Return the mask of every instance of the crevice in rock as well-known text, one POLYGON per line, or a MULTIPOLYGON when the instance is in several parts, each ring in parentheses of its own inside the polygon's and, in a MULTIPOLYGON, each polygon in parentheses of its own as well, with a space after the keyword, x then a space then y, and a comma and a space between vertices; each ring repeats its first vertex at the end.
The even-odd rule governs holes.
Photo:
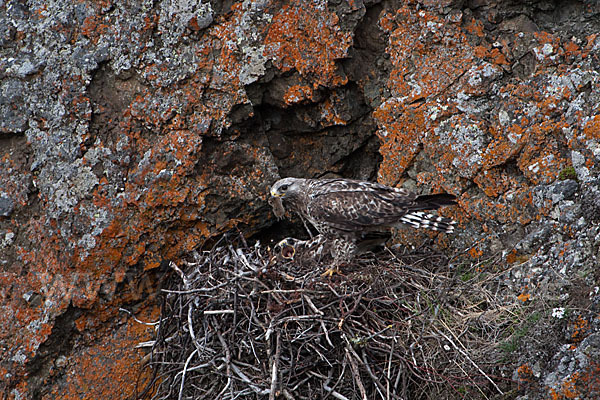
POLYGON ((124 300, 119 304, 134 315, 138 313, 141 309, 155 301, 156 297, 160 295, 162 286, 165 280, 173 271, 169 266, 169 260, 163 260, 159 267, 145 271, 143 264, 137 264, 131 267, 126 271, 124 279, 120 282, 110 286, 105 290, 101 289, 100 294, 106 301, 113 301, 115 297, 124 300))
MULTIPOLYGON (((287 106, 275 98, 281 94, 278 88, 291 78, 287 75, 264 82, 253 84, 246 88, 253 103, 252 117, 243 119, 251 113, 246 107, 238 108, 235 113, 234 124, 225 132, 227 137, 237 137, 241 140, 264 144, 273 155, 281 176, 292 176, 315 177, 333 169, 338 173, 351 174, 359 171, 355 168, 345 168, 344 162, 350 154, 354 153, 353 159, 362 158, 361 163, 376 166, 379 162, 378 154, 373 153, 373 148, 364 146, 365 142, 375 135, 376 125, 371 115, 373 109, 366 103, 361 87, 352 81, 342 87, 326 90, 320 89, 310 102, 303 102, 287 106), (338 124, 326 119, 325 113, 337 113, 336 117, 345 120, 344 124, 338 124), (362 148, 369 151, 365 153, 356 150, 362 148), (233 131, 238 131, 242 135, 233 135, 233 131), (336 102, 332 106, 323 102, 336 102)), ((205 150, 211 145, 205 142, 205 150)))
POLYGON ((0 146, 3 150, 0 160, 0 169, 4 172, 0 179, 0 271, 8 270, 12 273, 24 272, 21 258, 17 253, 17 248, 30 246, 30 238, 21 227, 26 225, 29 215, 41 215, 37 188, 33 184, 31 148, 27 142, 27 138, 23 135, 13 135, 6 137, 0 136, 0 146))
POLYGON ((247 239, 248 243, 254 243, 258 241, 264 246, 270 246, 271 248, 286 237, 292 237, 304 240, 309 239, 309 235, 302 223, 296 216, 293 216, 291 220, 286 219, 276 220, 273 224, 251 236, 247 239))
POLYGON ((568 39, 574 36, 584 38, 589 32, 597 31, 600 26, 600 16, 599 11, 594 2, 561 0, 524 2, 499 2, 491 3, 474 0, 466 3, 464 7, 472 10, 479 19, 489 24, 486 28, 491 28, 498 22, 519 28, 523 32, 534 30, 546 31, 559 33, 563 38, 568 39))
POLYGON ((362 88, 362 98, 373 110, 379 106, 381 99, 388 91, 384 86, 392 67, 389 56, 385 50, 387 42, 386 35, 379 27, 378 23, 381 13, 387 9, 394 9, 396 2, 384 1, 367 7, 365 14, 356 27, 354 37, 354 44, 350 51, 350 57, 340 62, 350 81, 358 83, 362 88))
MULTIPOLYGON (((353 46, 350 50, 349 57, 337 62, 348 78, 348 83, 342 87, 328 88, 321 87, 313 91, 310 98, 295 104, 286 104, 283 100, 285 92, 290 86, 303 84, 303 79, 296 71, 280 74, 267 72, 262 79, 245 87, 253 106, 253 117, 247 119, 235 118, 235 124, 229 130, 235 129, 243 131, 247 135, 262 136, 273 158, 281 176, 312 177, 334 176, 375 181, 382 157, 379 153, 379 141, 376 135, 377 125, 372 116, 373 111, 379 104, 386 89, 381 86, 389 73, 389 60, 385 50, 386 40, 378 25, 379 16, 389 2, 369 4, 364 15, 354 14, 349 18, 361 18, 356 23, 353 46), (335 124, 327 121, 323 111, 335 113, 344 120, 345 124, 335 124)), ((276 221, 273 217, 272 222, 249 239, 268 243, 279 240, 287 236, 303 238, 309 236, 299 221, 276 221)), ((272 217, 270 207, 265 210, 272 217)), ((243 110, 242 114, 247 114, 248 110, 243 110)))
POLYGON ((75 325, 75 320, 82 314, 81 310, 71 305, 64 312, 55 318, 52 330, 45 342, 40 345, 34 358, 27 364, 28 380, 28 387, 30 391, 31 398, 35 400, 42 399, 44 395, 49 388, 46 384, 52 373, 55 373, 56 368, 60 368, 61 360, 58 358, 68 356, 71 352, 76 338, 78 334, 75 325))
POLYGON ((380 142, 378 138, 374 135, 367 138, 363 144, 358 148, 336 163, 342 166, 339 170, 340 176, 350 176, 357 179, 373 181, 377 180, 378 165, 381 163, 382 157, 379 151, 380 142), (372 158, 376 160, 374 163, 364 163, 365 157, 372 158))

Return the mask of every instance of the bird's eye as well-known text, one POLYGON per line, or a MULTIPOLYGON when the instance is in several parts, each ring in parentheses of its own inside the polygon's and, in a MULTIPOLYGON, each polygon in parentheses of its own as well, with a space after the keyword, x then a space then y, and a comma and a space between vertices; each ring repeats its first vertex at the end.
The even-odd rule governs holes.
POLYGON ((285 184, 281 186, 280 189, 281 191, 285 191, 287 190, 289 186, 288 184, 285 184))

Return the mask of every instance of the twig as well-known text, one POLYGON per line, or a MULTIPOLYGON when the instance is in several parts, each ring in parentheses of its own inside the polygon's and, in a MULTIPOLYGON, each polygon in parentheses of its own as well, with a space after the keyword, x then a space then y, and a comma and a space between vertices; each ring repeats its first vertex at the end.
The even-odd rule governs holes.
POLYGON ((222 282, 222 283, 211 287, 207 287, 191 289, 187 290, 179 290, 161 289, 161 291, 165 293, 176 294, 185 294, 204 293, 211 292, 220 288, 227 286, 230 282, 222 282))
POLYGON ((196 349, 195 349, 186 360, 182 373, 180 388, 178 398, 178 400, 181 400, 183 396, 183 392, 185 380, 186 372, 189 364, 194 355, 196 354, 198 350, 196 349))
MULTIPOLYGON (((383 399, 383 392, 387 392, 388 397, 390 396, 389 391, 390 390, 386 391, 386 389, 380 381, 379 379, 372 371, 367 360, 365 352, 363 348, 362 355, 362 359, 358 359, 361 360, 364 367, 371 378, 375 383, 380 391, 381 396, 383 399)), ((391 396, 395 399, 399 398, 398 397, 394 395, 391 396)), ((357 357, 356 353, 355 354, 357 357)))
POLYGON ((394 352, 395 340, 392 340, 388 361, 387 367, 386 380, 386 400, 389 400, 390 394, 391 372, 391 366, 394 352))
POLYGON ((239 369, 235 363, 231 363, 231 368, 241 380, 245 382, 248 386, 258 394, 261 395, 265 395, 271 392, 270 391, 269 389, 261 389, 255 384, 239 369))
POLYGON ((181 269, 173 262, 169 262, 169 266, 173 269, 175 270, 182 280, 184 284, 184 286, 187 290, 189 287, 189 283, 188 279, 181 269))
POLYGON ((358 366, 353 358, 352 351, 351 352, 352 347, 351 346, 345 337, 345 335, 343 335, 346 342, 346 356, 350 362, 351 370, 354 381, 357 385, 361 394, 362 400, 367 400, 367 397, 365 388, 360 377, 360 374, 358 366))
POLYGON ((349 400, 349 399, 338 392, 334 390, 330 387, 324 384, 323 387, 323 389, 330 393, 332 396, 340 400, 349 400))
POLYGON ((287 400, 295 400, 295 399, 291 393, 285 388, 283 388, 282 391, 282 393, 287 400))
MULTIPOLYGON (((324 315, 324 312, 318 309, 308 295, 303 295, 303 297, 309 306, 313 311, 314 312, 320 315, 324 315)), ((320 323, 320 324, 325 335, 325 337, 328 343, 331 347, 335 347, 334 346, 329 336, 329 334, 325 323, 321 318, 320 323)))
MULTIPOLYGON (((434 327, 435 330, 442 336, 460 353, 489 381, 498 392, 499 394, 504 395, 503 391, 499 388, 493 380, 468 356, 468 354, 461 349, 446 335, 438 329, 434 327)), ((446 327, 448 330, 447 326, 446 327)))
POLYGON ((226 356, 225 358, 226 364, 227 382, 225 386, 222 390, 217 397, 221 398, 223 394, 231 385, 231 352, 224 338, 220 331, 220 327, 218 323, 213 319, 215 325, 218 329, 217 332, 217 336, 225 352, 226 356))
POLYGON ((274 400, 276 395, 277 379, 279 362, 280 352, 280 332, 277 332, 276 339, 276 348, 272 363, 271 383, 269 396, 269 400, 274 400))
POLYGON ((234 312, 234 310, 225 309, 223 310, 204 310, 203 313, 205 315, 209 315, 228 314, 233 314, 234 312))
MULTIPOLYGON (((231 400, 251 397, 288 400, 316 398, 343 400, 360 399, 379 399, 392 400, 424 397, 428 394, 454 390, 456 382, 464 381, 479 391, 478 396, 491 398, 498 390, 496 385, 480 385, 470 376, 484 374, 477 366, 494 340, 503 334, 505 316, 510 316, 513 307, 501 298, 505 294, 493 280, 457 281, 457 271, 443 268, 448 260, 423 247, 413 252, 382 254, 361 256, 344 268, 349 274, 338 279, 324 280, 318 274, 319 258, 312 261, 300 256, 292 260, 271 260, 272 253, 258 244, 248 247, 243 240, 227 235, 212 250, 192 253, 193 262, 185 263, 186 273, 174 264, 170 267, 175 271, 164 284, 162 309, 159 322, 144 324, 156 327, 156 338, 138 345, 153 348, 146 357, 152 376, 142 395, 142 399, 200 398, 210 400, 231 400), (448 362, 446 353, 438 350, 448 342, 458 357, 448 362), (478 336, 466 328, 473 323, 482 326, 485 337, 478 336)), ((328 253, 320 255, 327 263, 328 253)))

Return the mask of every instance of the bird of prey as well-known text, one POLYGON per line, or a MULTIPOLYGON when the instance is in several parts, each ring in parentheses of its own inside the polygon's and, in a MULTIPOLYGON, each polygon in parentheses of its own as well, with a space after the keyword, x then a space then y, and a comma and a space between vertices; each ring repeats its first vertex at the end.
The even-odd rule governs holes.
MULTIPOLYGON (((453 233, 456 222, 449 218, 439 216, 425 212, 445 206, 457 204, 454 195, 448 194, 418 195, 404 188, 396 188, 372 182, 344 179, 305 179, 288 177, 277 181, 271 188, 271 204, 277 217, 281 217, 285 209, 297 213, 303 221, 308 221, 320 234, 311 241, 321 243, 325 240, 331 242, 331 251, 334 258, 334 265, 350 262, 362 242, 371 236, 386 232, 389 228, 407 225, 416 228, 424 228, 449 233, 453 233)), ((284 239, 280 244, 289 245, 291 239, 284 239)), ((302 245, 310 248, 312 242, 308 241, 302 245)), ((294 246, 301 243, 293 239, 294 246)))

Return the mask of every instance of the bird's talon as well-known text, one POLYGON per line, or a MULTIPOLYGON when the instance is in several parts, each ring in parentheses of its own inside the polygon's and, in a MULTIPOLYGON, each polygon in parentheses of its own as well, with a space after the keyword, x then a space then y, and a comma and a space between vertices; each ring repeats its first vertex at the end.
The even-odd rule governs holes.
POLYGON ((341 272, 338 266, 335 267, 329 268, 324 272, 320 275, 323 277, 327 277, 332 278, 334 274, 338 274, 341 275, 341 272))

